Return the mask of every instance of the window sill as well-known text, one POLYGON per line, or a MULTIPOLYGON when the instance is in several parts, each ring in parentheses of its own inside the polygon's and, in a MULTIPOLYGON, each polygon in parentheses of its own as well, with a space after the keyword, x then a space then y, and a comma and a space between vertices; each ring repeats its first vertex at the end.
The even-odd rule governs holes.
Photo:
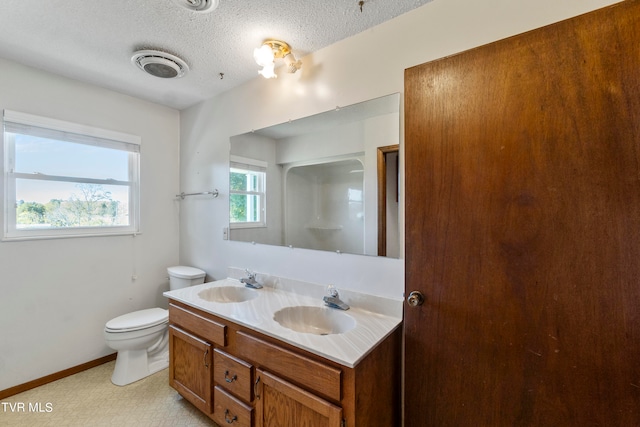
POLYGON ((249 224, 235 223, 231 223, 230 225, 230 229, 235 230, 250 229, 263 228, 267 228, 266 224, 262 223, 258 224, 249 224))
POLYGON ((65 239, 73 238, 98 237, 128 236, 134 237, 142 233, 138 231, 134 231, 130 230, 126 231, 123 230, 109 233, 99 232, 73 233, 53 235, 35 235, 3 236, 0 241, 5 242, 31 241, 38 240, 65 239))

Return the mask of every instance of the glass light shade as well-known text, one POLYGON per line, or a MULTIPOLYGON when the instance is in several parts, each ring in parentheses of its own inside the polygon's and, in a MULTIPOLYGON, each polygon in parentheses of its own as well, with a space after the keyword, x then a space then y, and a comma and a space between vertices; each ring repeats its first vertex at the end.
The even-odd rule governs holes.
POLYGON ((275 65, 272 61, 270 64, 266 64, 264 65, 262 70, 258 71, 259 74, 266 78, 277 78, 277 74, 276 76, 274 69, 275 65))
POLYGON ((258 65, 265 67, 269 64, 273 64, 274 60, 274 54, 270 46, 265 44, 258 48, 254 49, 254 59, 258 65))

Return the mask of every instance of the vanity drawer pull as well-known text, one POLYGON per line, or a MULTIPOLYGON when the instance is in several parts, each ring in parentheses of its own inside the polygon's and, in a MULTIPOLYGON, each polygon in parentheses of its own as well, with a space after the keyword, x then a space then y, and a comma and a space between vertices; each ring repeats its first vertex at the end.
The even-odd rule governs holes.
POLYGON ((237 375, 234 374, 232 377, 227 376, 229 375, 229 371, 227 369, 224 374, 225 381, 228 383, 232 383, 233 382, 237 379, 237 375))
POLYGON ((233 424, 233 426, 246 427, 251 427, 254 409, 250 406, 232 396, 219 386, 214 387, 214 399, 215 405, 213 413, 213 420, 220 425, 233 424))
POLYGON ((214 382, 224 388, 225 390, 248 403, 253 400, 253 369, 252 365, 225 352, 217 348, 213 349, 213 374, 214 382))
POLYGON ((229 418, 228 413, 229 415, 229 410, 227 409, 225 409, 225 415, 224 413, 225 421, 229 424, 230 424, 237 420, 239 418, 235 415, 231 418, 229 418))

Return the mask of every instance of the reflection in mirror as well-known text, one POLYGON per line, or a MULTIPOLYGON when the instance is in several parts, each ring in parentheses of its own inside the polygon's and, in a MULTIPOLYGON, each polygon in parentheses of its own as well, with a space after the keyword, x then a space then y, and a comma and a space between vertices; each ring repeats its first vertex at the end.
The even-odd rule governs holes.
POLYGON ((398 195, 399 94, 394 94, 271 127, 231 137, 230 176, 230 223, 229 236, 231 240, 358 254, 399 257, 398 195))
POLYGON ((299 166, 289 165, 284 172, 285 182, 285 244, 290 246, 321 250, 339 250, 343 252, 360 254, 365 253, 364 242, 364 202, 363 198, 364 184, 364 166, 358 158, 341 160, 332 159, 319 163, 299 166))

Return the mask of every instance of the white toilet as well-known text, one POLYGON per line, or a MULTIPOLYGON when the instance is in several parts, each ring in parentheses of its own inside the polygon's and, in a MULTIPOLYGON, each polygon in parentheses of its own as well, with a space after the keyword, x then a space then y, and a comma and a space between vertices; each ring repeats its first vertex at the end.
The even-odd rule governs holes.
MULTIPOLYGON (((115 368, 111 379, 113 384, 123 386, 139 380, 168 367, 169 360, 168 347, 168 310, 160 308, 152 308, 133 312, 119 316, 107 322, 104 331, 106 343, 110 348, 118 351, 115 368)), ((203 283, 206 273, 200 269, 184 266, 174 266, 167 269, 170 280, 170 290, 178 289, 203 283)))

